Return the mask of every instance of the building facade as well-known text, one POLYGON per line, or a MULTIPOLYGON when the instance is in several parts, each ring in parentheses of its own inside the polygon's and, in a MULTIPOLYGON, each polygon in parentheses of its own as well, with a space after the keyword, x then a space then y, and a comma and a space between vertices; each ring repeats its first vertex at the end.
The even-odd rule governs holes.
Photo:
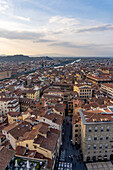
POLYGON ((5 115, 6 116, 8 112, 12 111, 13 112, 20 112, 20 106, 18 100, 19 99, 13 98, 1 98, 0 101, 0 113, 1 115, 5 115))
POLYGON ((80 95, 78 96, 82 99, 91 98, 92 96, 92 87, 89 85, 83 85, 75 84, 74 87, 74 91, 75 91, 80 95))
POLYGON ((101 87, 103 94, 109 97, 109 98, 113 98, 113 84, 106 83, 108 84, 102 84, 101 87))
POLYGON ((73 116, 72 121, 72 141, 73 145, 77 145, 76 144, 80 145, 81 143, 81 125, 80 116, 76 114, 76 115, 73 116))
POLYGON ((0 71, 0 78, 1 80, 6 78, 10 78, 11 76, 11 71, 0 71))
POLYGON ((113 127, 113 114, 109 115, 105 114, 105 115, 98 111, 93 112, 95 111, 90 112, 80 111, 81 121, 81 148, 83 156, 83 161, 87 162, 90 161, 91 161, 109 160, 113 158, 113 135, 112 131, 113 127))

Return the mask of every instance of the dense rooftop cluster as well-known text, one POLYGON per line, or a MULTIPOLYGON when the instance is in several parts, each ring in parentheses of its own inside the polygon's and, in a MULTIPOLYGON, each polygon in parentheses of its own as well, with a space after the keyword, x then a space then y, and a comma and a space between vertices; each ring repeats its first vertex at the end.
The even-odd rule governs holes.
MULTIPOLYGON (((84 163, 85 162, 92 161, 96 161, 100 155, 102 160, 107 157, 108 161, 113 152, 108 152, 107 147, 102 156, 98 151, 94 154, 94 148, 100 147, 92 142, 93 138, 99 140, 100 131, 98 130, 98 134, 93 133, 89 134, 91 129, 93 132, 95 128, 101 129, 101 125, 104 130, 112 127, 113 123, 113 103, 112 99, 113 93, 113 68, 112 70, 113 63, 112 59, 104 58, 99 59, 83 58, 78 62, 76 59, 71 59, 69 64, 61 65, 68 59, 60 59, 56 58, 51 60, 38 60, 19 62, 5 62, 1 65, 0 97, 0 154, 1 155, 4 149, 7 161, 4 167, 17 166, 24 166, 24 163, 18 162, 18 165, 14 165, 12 162, 16 157, 20 156, 28 163, 26 159, 42 160, 43 164, 43 168, 50 169, 54 169, 56 160, 60 153, 60 148, 62 144, 62 136, 64 128, 64 120, 66 116, 72 116, 72 145, 76 144, 80 145, 84 163), (8 151, 10 155, 8 160, 7 157, 8 151)), ((112 140, 112 133, 108 129, 108 137, 111 142, 112 140)), ((104 142, 101 146, 107 146, 108 142, 104 142)), ((35 163, 41 169, 41 164, 35 163)), ((105 131, 103 138, 107 135, 105 131)), ((112 143, 108 148, 112 147, 112 143)), ((1 161, 0 165, 3 166, 1 161)))

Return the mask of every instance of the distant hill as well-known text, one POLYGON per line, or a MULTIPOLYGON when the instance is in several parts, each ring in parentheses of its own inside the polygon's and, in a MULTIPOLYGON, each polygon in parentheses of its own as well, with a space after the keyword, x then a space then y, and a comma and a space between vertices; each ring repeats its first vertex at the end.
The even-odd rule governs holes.
POLYGON ((11 55, 9 56, 0 56, 0 62, 7 61, 12 61, 16 62, 17 60, 17 62, 22 61, 30 61, 35 60, 33 61, 40 60, 53 60, 53 59, 47 56, 39 57, 31 57, 23 55, 11 55))
POLYGON ((33 59, 34 58, 34 60, 38 60, 36 59, 40 60, 38 59, 47 60, 53 60, 53 58, 47 56, 43 56, 41 57, 29 57, 33 59))

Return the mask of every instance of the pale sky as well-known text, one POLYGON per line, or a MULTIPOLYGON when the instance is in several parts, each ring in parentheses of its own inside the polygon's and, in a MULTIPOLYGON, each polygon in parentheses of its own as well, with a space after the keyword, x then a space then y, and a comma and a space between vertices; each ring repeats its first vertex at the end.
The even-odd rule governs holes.
POLYGON ((113 0, 52 0, 0 0, 0 55, 3 55, 21 54, 33 56, 41 56, 45 55, 52 56, 113 56, 113 0))

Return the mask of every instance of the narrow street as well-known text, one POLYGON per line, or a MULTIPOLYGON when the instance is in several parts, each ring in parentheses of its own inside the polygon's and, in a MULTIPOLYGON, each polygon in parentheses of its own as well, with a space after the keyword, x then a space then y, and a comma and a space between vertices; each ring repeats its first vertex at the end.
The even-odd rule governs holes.
POLYGON ((66 162, 72 163, 72 169, 75 170, 86 170, 85 166, 82 160, 81 161, 80 150, 75 147, 77 146, 73 146, 71 141, 72 137, 72 128, 71 119, 69 116, 65 118, 64 129, 64 133, 62 142, 63 142, 62 144, 61 151, 64 151, 65 149, 66 155, 65 163, 66 162))

